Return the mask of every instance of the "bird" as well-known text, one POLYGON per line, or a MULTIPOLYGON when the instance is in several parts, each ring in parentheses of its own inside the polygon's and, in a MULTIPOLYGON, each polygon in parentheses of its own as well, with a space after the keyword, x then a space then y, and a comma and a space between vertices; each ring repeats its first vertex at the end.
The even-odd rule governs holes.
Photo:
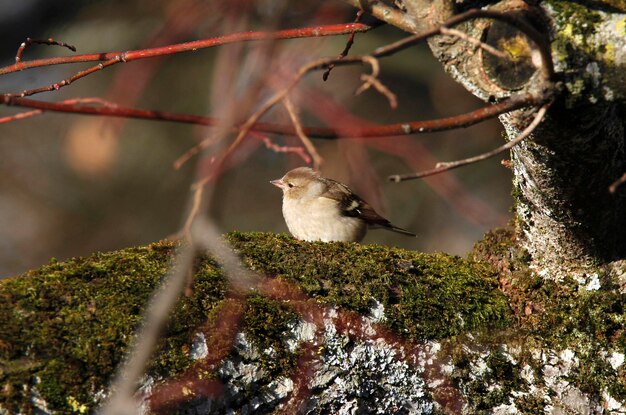
POLYGON ((297 239, 307 241, 314 241, 331 242, 336 241, 359 242, 363 239, 369 228, 379 228, 415 237, 414 233, 394 225, 375 211, 371 206, 344 184, 329 178, 323 177, 316 171, 308 167, 299 167, 288 172, 281 178, 269 182, 283 191, 282 206, 282 212, 289 231, 297 239))

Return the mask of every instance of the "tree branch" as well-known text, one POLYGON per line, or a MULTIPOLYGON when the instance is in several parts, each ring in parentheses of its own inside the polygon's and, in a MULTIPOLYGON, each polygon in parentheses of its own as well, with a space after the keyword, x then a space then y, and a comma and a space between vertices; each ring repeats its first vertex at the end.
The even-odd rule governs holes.
POLYGON ((111 61, 124 55, 125 62, 159 56, 163 56, 219 46, 232 43, 254 41, 333 36, 368 31, 373 27, 362 23, 346 23, 342 24, 326 25, 304 28, 298 28, 267 32, 257 31, 237 33, 206 39, 152 48, 133 50, 125 52, 109 52, 88 54, 23 61, 1 68, 0 75, 16 72, 32 68, 72 63, 84 62, 111 61))
POLYGON ((539 124, 542 120, 551 104, 551 101, 541 107, 530 124, 515 138, 503 145, 493 150, 476 156, 460 160, 448 162, 439 162, 434 169, 416 173, 403 175, 393 175, 388 177, 388 181, 398 182, 426 177, 441 173, 447 171, 470 164, 476 163, 495 156, 505 151, 509 150, 529 136, 539 124))
MULTIPOLYGON (((486 106, 470 112, 454 116, 430 120, 416 121, 364 127, 351 124, 332 127, 306 127, 302 129, 307 136, 320 139, 360 138, 401 136, 419 133, 429 133, 467 127, 495 117, 501 114, 525 107, 540 105, 544 99, 528 93, 513 96, 495 104, 486 106)), ((108 105, 97 107, 64 101, 58 102, 50 102, 21 98, 4 98, 4 104, 47 111, 99 116, 131 118, 158 121, 165 121, 208 126, 216 126, 221 122, 218 118, 153 110, 138 109, 114 105, 108 105)), ((276 124, 256 121, 252 126, 251 130, 282 135, 296 135, 295 128, 291 125, 276 124)), ((19 119, 14 116, 5 122, 19 119)), ((239 130, 242 126, 236 126, 235 131, 239 130)))

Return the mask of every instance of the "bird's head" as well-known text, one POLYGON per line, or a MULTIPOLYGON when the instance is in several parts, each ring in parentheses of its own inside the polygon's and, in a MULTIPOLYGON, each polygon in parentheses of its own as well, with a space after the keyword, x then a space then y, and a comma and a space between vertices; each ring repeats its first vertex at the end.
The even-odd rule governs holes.
POLYGON ((269 181, 274 185, 282 189, 284 198, 291 198, 300 200, 318 197, 326 190, 327 186, 323 179, 320 177, 319 173, 308 167, 299 167, 288 172, 280 179, 269 181))

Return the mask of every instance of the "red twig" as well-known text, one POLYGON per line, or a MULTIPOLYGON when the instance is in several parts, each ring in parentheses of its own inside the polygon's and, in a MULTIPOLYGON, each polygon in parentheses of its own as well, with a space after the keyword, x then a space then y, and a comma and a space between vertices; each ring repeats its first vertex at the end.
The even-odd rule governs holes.
POLYGON ((269 137, 258 133, 253 131, 249 134, 253 137, 262 141, 267 149, 271 150, 277 153, 291 153, 295 154, 301 158, 307 164, 311 163, 312 159, 307 153, 304 147, 296 146, 282 146, 275 143, 269 137))
MULTIPOLYGON (((467 127, 508 112, 525 107, 540 105, 542 100, 530 94, 519 94, 495 104, 491 105, 466 113, 454 116, 430 120, 418 121, 372 126, 355 125, 351 123, 330 128, 318 127, 310 127, 302 129, 307 136, 322 139, 385 137, 401 136, 419 133, 429 133, 467 127)), ((4 104, 48 111, 89 115, 108 116, 184 123, 209 126, 219 125, 219 119, 196 115, 130 108, 119 106, 110 106, 96 107, 58 102, 48 102, 23 98, 2 97, 1 100, 4 104)), ((253 131, 286 135, 296 135, 295 128, 291 125, 286 125, 256 121, 252 127, 253 131)))
POLYGON ((264 32, 260 31, 234 33, 229 35, 159 47, 135 50, 124 52, 111 52, 75 55, 75 56, 49 58, 26 61, 21 61, 15 64, 0 68, 0 75, 6 74, 32 68, 62 64, 82 62, 111 61, 123 55, 126 62, 135 60, 168 55, 218 46, 231 43, 252 41, 303 38, 326 36, 333 36, 358 32, 365 32, 371 29, 371 26, 361 23, 325 25, 305 28, 288 29, 279 31, 264 32))
MULTIPOLYGON (((115 104, 111 103, 100 98, 94 97, 89 98, 78 98, 61 101, 58 103, 65 105, 69 105, 86 104, 95 103, 110 107, 115 108, 115 104)), ((0 124, 24 119, 43 114, 45 111, 41 109, 35 109, 35 110, 19 113, 12 116, 0 117, 0 124)))
POLYGON ((26 41, 21 44, 16 53, 15 60, 16 64, 19 64, 22 60, 22 55, 26 48, 33 44, 37 44, 54 45, 64 47, 76 53, 76 48, 72 45, 62 42, 56 41, 52 38, 45 40, 39 40, 28 38, 27 37, 26 41))

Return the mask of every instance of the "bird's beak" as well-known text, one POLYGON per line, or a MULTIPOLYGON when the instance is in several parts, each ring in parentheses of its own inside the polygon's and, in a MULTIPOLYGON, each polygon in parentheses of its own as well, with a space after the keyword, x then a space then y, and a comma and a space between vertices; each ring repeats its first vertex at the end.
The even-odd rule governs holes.
POLYGON ((283 179, 278 179, 270 181, 270 183, 282 189, 285 187, 285 183, 281 180, 283 179))

